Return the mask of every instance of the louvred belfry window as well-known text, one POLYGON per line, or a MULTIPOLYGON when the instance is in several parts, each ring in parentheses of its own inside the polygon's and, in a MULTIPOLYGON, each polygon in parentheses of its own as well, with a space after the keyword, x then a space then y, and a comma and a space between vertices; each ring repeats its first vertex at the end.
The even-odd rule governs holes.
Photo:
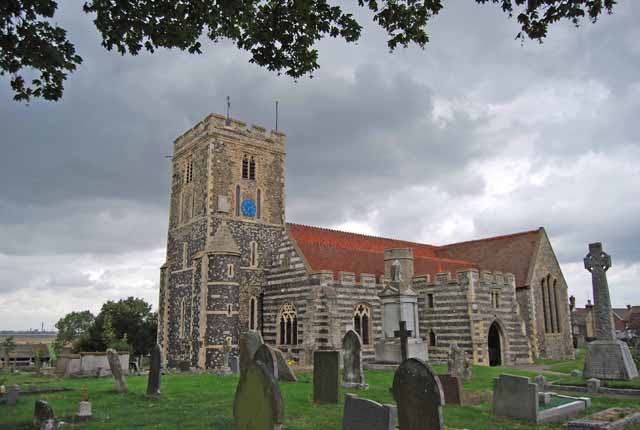
POLYGON ((247 157, 246 154, 243 158, 242 163, 242 178, 244 179, 248 179, 249 177, 249 162, 247 157))

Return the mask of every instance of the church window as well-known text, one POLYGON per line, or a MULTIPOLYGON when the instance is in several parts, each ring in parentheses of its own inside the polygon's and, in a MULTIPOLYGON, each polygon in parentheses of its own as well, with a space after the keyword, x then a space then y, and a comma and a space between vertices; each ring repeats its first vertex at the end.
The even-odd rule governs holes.
POLYGON ((185 184, 190 184, 193 180, 193 159, 188 159, 185 165, 185 175, 184 173, 185 180, 185 184))
POLYGON ((547 289, 546 291, 545 279, 542 279, 541 282, 542 304, 544 323, 545 332, 547 333, 550 331, 549 327, 548 302, 547 289))
POLYGON ((254 180, 255 180, 256 176, 256 164, 254 158, 255 157, 251 157, 249 164, 249 179, 254 180))
POLYGON ((256 207, 257 205, 256 211, 256 215, 257 219, 260 219, 261 217, 261 192, 258 188, 257 192, 256 201, 256 207))
POLYGON ((188 244, 187 242, 183 242, 182 259, 182 267, 183 269, 187 269, 188 263, 188 244))
POLYGON ((500 294, 499 290, 492 290, 491 293, 491 302, 492 308, 497 309, 500 307, 500 294))
POLYGON ((368 305, 364 304, 358 304, 355 309, 353 320, 354 331, 356 331, 360 336, 364 345, 370 344, 370 337, 371 315, 371 309, 368 305))
POLYGON ((290 267, 290 256, 288 252, 284 254, 283 254, 281 262, 281 269, 289 269, 290 267))
POLYGON ((435 347, 436 345, 437 347, 437 337, 434 331, 430 329, 429 334, 429 346, 435 347))
POLYGON ((252 241, 250 244, 250 267, 257 267, 258 265, 258 247, 256 242, 252 241))
POLYGON ((257 301, 256 297, 251 297, 249 302, 250 306, 249 319, 250 317, 249 324, 249 329, 254 330, 258 329, 257 328, 258 310, 257 301))
POLYGON ((180 339, 185 337, 186 329, 186 298, 182 298, 180 302, 179 309, 179 335, 180 339))
POLYGON ((547 275, 547 277, 542 279, 541 284, 543 307, 545 333, 561 333, 560 320, 560 304, 559 306, 560 299, 557 284, 557 279, 552 280, 550 275, 547 275))
POLYGON ((233 309, 232 304, 228 304, 227 307, 227 316, 230 317, 232 316, 232 313, 233 309))
POLYGON ((430 308, 434 308, 434 295, 433 293, 429 293, 428 295, 427 293, 428 307, 430 308))
POLYGON ((234 276, 234 265, 232 264, 228 264, 227 267, 227 274, 228 278, 233 278, 234 276))
POLYGON ((278 340, 280 345, 298 345, 297 320, 297 314, 294 305, 286 302, 282 307, 279 314, 278 340))
POLYGON ((249 163, 248 158, 245 154, 242 161, 242 178, 244 179, 248 179, 249 177, 249 163))
POLYGON ((240 216, 240 205, 241 207, 240 198, 240 186, 238 185, 236 186, 235 197, 235 214, 236 216, 240 216))
POLYGON ((559 333, 561 332, 560 324, 559 307, 558 303, 560 302, 559 298, 557 284, 557 280, 555 279, 554 278, 552 286, 554 298, 555 308, 554 307, 555 315, 555 324, 556 332, 559 333))

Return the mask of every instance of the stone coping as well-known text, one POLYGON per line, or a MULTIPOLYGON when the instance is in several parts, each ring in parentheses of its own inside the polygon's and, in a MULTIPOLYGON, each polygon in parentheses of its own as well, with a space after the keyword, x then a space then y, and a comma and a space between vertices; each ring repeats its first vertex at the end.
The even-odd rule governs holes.
POLYGON ((553 408, 539 411, 537 423, 565 421, 568 417, 573 417, 578 415, 581 413, 586 411, 587 403, 586 401, 578 399, 569 403, 563 404, 553 408))
MULTIPOLYGON (((640 396, 640 389, 623 388, 619 388, 603 387, 601 386, 595 394, 623 395, 630 396, 640 396)), ((561 391, 574 392, 587 393, 587 387, 585 386, 565 385, 551 384, 550 387, 557 390, 561 391)))
POLYGON ((587 418, 583 419, 569 421, 566 425, 567 430, 587 429, 594 430, 622 430, 630 426, 640 423, 640 412, 637 412, 614 422, 596 420, 587 418))

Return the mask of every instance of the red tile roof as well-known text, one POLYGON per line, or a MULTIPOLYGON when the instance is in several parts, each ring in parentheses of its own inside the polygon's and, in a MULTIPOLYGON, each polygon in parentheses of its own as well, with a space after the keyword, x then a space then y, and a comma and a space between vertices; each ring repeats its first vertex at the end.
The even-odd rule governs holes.
POLYGON ((377 276, 384 275, 384 248, 408 247, 413 249, 414 259, 414 275, 430 275, 433 280, 437 272, 450 272, 454 278, 457 270, 472 268, 480 269, 476 263, 462 260, 437 257, 434 252, 435 246, 405 241, 364 235, 296 224, 288 224, 289 229, 298 246, 304 255, 312 270, 332 270, 337 277, 339 271, 353 272, 359 275, 363 273, 373 274, 377 276))
POLYGON ((474 261, 485 270, 509 272, 515 275, 517 289, 526 286, 529 268, 534 256, 542 229, 538 229, 519 233, 470 241, 451 244, 439 247, 435 250, 436 256, 474 261))

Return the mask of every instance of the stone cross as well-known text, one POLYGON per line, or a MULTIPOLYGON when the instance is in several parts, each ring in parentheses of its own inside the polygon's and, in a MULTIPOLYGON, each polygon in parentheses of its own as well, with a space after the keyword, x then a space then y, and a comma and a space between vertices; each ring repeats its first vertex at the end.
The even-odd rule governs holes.
POLYGON ((400 338, 401 346, 401 353, 403 362, 408 358, 408 339, 412 334, 412 330, 406 330, 406 321, 399 321, 399 330, 394 331, 394 335, 396 338, 400 338))
POLYGON ((603 251, 601 243, 597 242, 589 244, 589 252, 584 259, 584 266, 592 275, 592 281, 594 300, 594 311, 596 335, 596 340, 615 340, 615 333, 612 318, 612 310, 609 290, 606 276, 606 272, 611 266, 611 257, 603 251))

